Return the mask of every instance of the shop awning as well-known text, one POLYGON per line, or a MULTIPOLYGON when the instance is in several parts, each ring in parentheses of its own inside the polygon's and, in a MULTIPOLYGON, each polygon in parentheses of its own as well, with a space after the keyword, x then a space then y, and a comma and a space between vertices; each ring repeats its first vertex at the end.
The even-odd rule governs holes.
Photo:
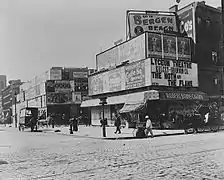
POLYGON ((139 111, 143 109, 147 100, 154 100, 159 99, 159 92, 155 90, 152 90, 148 91, 142 92, 130 94, 128 95, 125 103, 123 107, 119 112, 121 113, 125 113, 130 112, 139 111))
POLYGON ((80 108, 81 107, 89 107, 100 106, 99 102, 100 104, 100 99, 89 99, 91 100, 82 101, 80 108))

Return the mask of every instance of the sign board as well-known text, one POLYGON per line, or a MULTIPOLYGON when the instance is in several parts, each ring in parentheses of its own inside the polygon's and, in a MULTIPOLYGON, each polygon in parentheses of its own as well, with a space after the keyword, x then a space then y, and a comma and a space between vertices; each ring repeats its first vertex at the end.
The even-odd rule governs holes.
POLYGON ((132 38, 137 36, 147 31, 152 32, 162 32, 160 33, 169 32, 178 32, 177 24, 176 21, 176 17, 174 13, 168 12, 156 12, 150 11, 152 12, 142 11, 131 11, 127 14, 129 33, 129 37, 132 38))
POLYGON ((93 75, 95 76, 90 76, 88 79, 89 95, 93 95, 103 93, 103 77, 104 73, 100 73, 102 74, 93 75))
POLYGON ((112 92, 123 90, 124 90, 124 79, 125 81, 124 67, 119 67, 121 68, 112 69, 114 70, 109 71, 108 76, 109 87, 109 91, 112 92))
POLYGON ((66 92, 68 93, 62 92, 49 92, 45 95, 47 95, 46 100, 48 101, 45 103, 49 104, 60 103, 71 103, 72 101, 72 96, 71 92, 66 92))
POLYGON ((106 51, 96 55, 96 63, 97 69, 98 71, 102 69, 109 69, 107 68, 113 67, 122 63, 123 62, 127 61, 132 62, 140 60, 145 59, 145 35, 142 35, 135 38, 125 42, 113 47, 110 49, 106 50, 106 51))
POLYGON ((163 35, 163 50, 164 58, 165 58, 177 59, 177 43, 176 45, 177 40, 175 36, 173 36, 163 35))
POLYGON ((81 104, 82 100, 81 92, 73 92, 72 95, 72 101, 76 104, 81 104))
POLYGON ((195 3, 193 3, 181 9, 177 12, 179 19, 180 23, 179 23, 180 25, 179 30, 180 28, 180 33, 181 33, 188 36, 188 37, 192 38, 193 41, 196 42, 195 35, 196 35, 195 32, 195 3))
POLYGON ((152 85, 163 86, 171 86, 176 87, 174 86, 183 87, 198 87, 198 83, 197 64, 186 61, 181 61, 171 60, 156 58, 151 58, 151 71, 152 85))
POLYGON ((141 62, 134 63, 125 67, 125 89, 131 89, 145 86, 145 65, 144 61, 139 61, 141 62))
POLYGON ((88 72, 73 72, 73 78, 88 78, 88 72))
POLYGON ((189 38, 173 36, 171 35, 166 35, 154 33, 147 33, 147 57, 154 57, 171 59, 182 60, 186 60, 190 61, 191 59, 191 51, 190 40, 189 38))
POLYGON ((204 100, 206 99, 205 95, 198 93, 182 92, 163 92, 162 95, 163 93, 163 98, 166 99, 173 100, 171 99, 176 100, 204 100))
POLYGON ((71 82, 69 81, 64 80, 58 81, 48 80, 46 83, 46 91, 49 92, 64 92, 71 91, 72 89, 71 82))
POLYGON ((60 69, 50 69, 49 74, 50 72, 50 80, 61 80, 62 78, 62 70, 60 69))

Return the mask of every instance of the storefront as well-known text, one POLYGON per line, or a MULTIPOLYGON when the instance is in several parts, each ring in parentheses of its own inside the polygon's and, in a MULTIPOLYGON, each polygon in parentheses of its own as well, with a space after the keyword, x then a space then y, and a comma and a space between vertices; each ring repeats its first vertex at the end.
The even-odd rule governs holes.
MULTIPOLYGON (((108 125, 110 126, 114 126, 115 114, 119 112, 119 111, 123 106, 125 102, 128 95, 119 95, 121 96, 116 96, 108 97, 107 100, 107 105, 105 105, 104 110, 104 116, 106 119, 107 117, 108 125)), ((81 108, 90 108, 91 114, 91 124, 94 125, 100 125, 100 118, 102 118, 103 116, 102 107, 100 104, 100 99, 91 99, 89 100, 83 101, 81 105, 81 108)))
POLYGON ((130 125, 131 123, 138 121, 144 121, 144 116, 149 115, 152 121, 155 128, 167 128, 165 129, 174 128, 180 128, 181 122, 175 121, 173 117, 175 113, 175 115, 184 117, 187 116, 191 116, 194 112, 200 105, 200 104, 209 100, 206 94, 202 92, 187 92, 163 91, 151 90, 149 91, 142 92, 135 94, 130 94, 125 103, 123 107, 120 111, 124 118, 126 118, 130 125))

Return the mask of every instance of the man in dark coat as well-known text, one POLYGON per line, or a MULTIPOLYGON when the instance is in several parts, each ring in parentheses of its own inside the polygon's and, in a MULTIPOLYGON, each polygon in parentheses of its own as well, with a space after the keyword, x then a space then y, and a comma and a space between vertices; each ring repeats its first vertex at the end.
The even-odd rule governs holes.
POLYGON ((114 124, 116 128, 116 131, 114 133, 116 134, 118 131, 118 134, 121 134, 120 125, 121 127, 121 119, 119 115, 116 115, 115 124, 114 124))

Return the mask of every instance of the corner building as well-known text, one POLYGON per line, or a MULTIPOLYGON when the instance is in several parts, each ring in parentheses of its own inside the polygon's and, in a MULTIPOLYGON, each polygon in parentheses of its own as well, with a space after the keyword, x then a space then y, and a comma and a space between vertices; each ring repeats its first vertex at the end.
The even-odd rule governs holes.
POLYGON ((163 125, 167 128, 171 128, 172 121, 169 116, 170 112, 176 112, 184 115, 192 113, 198 102, 206 101, 208 98, 204 92, 198 91, 198 64, 192 62, 192 47, 190 38, 171 34, 150 32, 146 32, 108 50, 96 55, 98 72, 89 76, 88 80, 89 84, 89 95, 92 99, 82 102, 81 107, 89 107, 91 111, 91 119, 93 125, 100 125, 99 119, 102 118, 102 108, 99 103, 101 98, 107 97, 107 104, 104 108, 105 116, 108 120, 108 125, 113 125, 116 112, 124 114, 123 119, 128 122, 130 127, 137 119, 143 119, 146 114, 150 115, 153 121, 154 127, 158 126, 158 117, 160 113, 165 113, 167 117, 163 125), (109 63, 111 62, 119 62, 117 63, 109 63))

